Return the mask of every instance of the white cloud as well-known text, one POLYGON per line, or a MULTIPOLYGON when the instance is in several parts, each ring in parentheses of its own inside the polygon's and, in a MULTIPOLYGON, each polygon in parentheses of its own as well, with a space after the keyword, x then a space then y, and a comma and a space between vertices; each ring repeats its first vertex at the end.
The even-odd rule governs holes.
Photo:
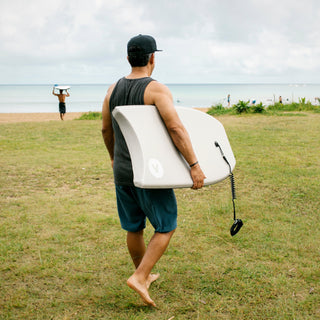
POLYGON ((307 0, 303 2, 295 0, 242 0, 200 0, 196 2, 189 0, 167 0, 159 1, 137 0, 94 0, 90 1, 76 0, 50 2, 43 0, 11 0, 0 2, 0 50, 1 66, 0 83, 47 82, 58 78, 68 82, 110 82, 128 72, 129 68, 126 62, 126 44, 130 37, 140 33, 151 34, 157 39, 158 46, 165 51, 157 56, 157 67, 155 71, 155 77, 164 82, 262 82, 266 81, 283 82, 320 82, 318 75, 320 70, 320 31, 318 24, 320 17, 320 4, 318 0, 307 0))

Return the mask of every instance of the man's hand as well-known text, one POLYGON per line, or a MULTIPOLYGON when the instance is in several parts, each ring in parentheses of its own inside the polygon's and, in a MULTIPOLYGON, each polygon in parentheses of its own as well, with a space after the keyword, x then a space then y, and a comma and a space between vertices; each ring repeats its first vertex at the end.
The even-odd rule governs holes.
POLYGON ((199 164, 198 164, 194 166, 193 166, 190 171, 191 177, 193 181, 193 184, 192 189, 194 189, 194 190, 202 188, 204 184, 204 180, 206 177, 203 172, 199 164))

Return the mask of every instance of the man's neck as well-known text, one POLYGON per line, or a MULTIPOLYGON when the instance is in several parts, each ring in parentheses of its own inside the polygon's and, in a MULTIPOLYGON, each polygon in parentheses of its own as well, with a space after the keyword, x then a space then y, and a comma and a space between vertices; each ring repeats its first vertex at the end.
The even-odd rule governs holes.
POLYGON ((140 78, 149 77, 151 76, 151 73, 148 67, 147 66, 145 67, 133 67, 130 74, 125 78, 130 79, 136 79, 140 78))

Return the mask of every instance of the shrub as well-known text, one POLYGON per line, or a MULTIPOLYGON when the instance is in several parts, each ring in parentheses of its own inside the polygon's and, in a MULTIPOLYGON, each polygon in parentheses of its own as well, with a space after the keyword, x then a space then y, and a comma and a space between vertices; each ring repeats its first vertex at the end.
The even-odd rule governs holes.
POLYGON ((239 102, 233 106, 233 108, 236 112, 236 113, 240 114, 244 113, 248 113, 249 109, 250 111, 249 101, 245 102, 246 101, 239 100, 239 102))
POLYGON ((219 104, 212 106, 207 112, 208 114, 213 115, 220 115, 224 114, 229 113, 232 111, 230 108, 225 108, 220 102, 219 104))
POLYGON ((235 113, 239 114, 246 113, 261 113, 268 112, 268 114, 289 114, 286 112, 311 111, 316 113, 320 113, 320 106, 316 104, 312 104, 311 102, 306 100, 306 98, 299 98, 299 102, 285 103, 283 104, 279 102, 275 102, 274 104, 268 106, 264 106, 262 102, 258 103, 251 106, 249 105, 250 101, 243 101, 241 100, 231 108, 226 108, 220 103, 211 107, 207 112, 210 115, 221 115, 229 113, 235 113))
POLYGON ((278 102, 273 103, 275 104, 269 105, 267 109, 273 111, 277 110, 280 111, 278 110, 283 111, 284 109, 284 105, 278 102))
POLYGON ((303 98, 299 98, 299 101, 300 105, 305 105, 306 103, 306 98, 305 97, 303 98))
POLYGON ((89 112, 84 114, 79 118, 76 120, 101 120, 102 118, 102 113, 100 112, 89 112))
POLYGON ((258 103, 260 104, 254 105, 252 106, 251 109, 253 113, 261 113, 265 112, 265 108, 262 102, 258 103))
POLYGON ((268 108, 267 109, 271 111, 315 111, 317 110, 317 106, 312 104, 310 101, 306 101, 306 98, 299 98, 299 102, 294 102, 286 104, 276 103, 272 105, 268 106, 268 108))
POLYGON ((316 106, 311 103, 310 101, 306 101, 306 98, 299 98, 300 111, 301 110, 316 110, 316 106))

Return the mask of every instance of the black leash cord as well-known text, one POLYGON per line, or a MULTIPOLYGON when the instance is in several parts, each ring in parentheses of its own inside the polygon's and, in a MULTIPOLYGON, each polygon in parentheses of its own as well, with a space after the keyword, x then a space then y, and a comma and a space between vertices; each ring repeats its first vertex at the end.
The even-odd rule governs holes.
POLYGON ((233 206, 233 212, 234 222, 230 229, 230 232, 232 236, 233 236, 238 233, 238 232, 241 228, 243 225, 243 223, 241 219, 236 219, 236 211, 235 202, 236 196, 235 185, 234 176, 232 172, 231 166, 229 162, 225 156, 218 142, 216 140, 215 142, 215 146, 219 148, 221 155, 224 160, 227 164, 229 168, 229 174, 231 185, 232 200, 233 206))

